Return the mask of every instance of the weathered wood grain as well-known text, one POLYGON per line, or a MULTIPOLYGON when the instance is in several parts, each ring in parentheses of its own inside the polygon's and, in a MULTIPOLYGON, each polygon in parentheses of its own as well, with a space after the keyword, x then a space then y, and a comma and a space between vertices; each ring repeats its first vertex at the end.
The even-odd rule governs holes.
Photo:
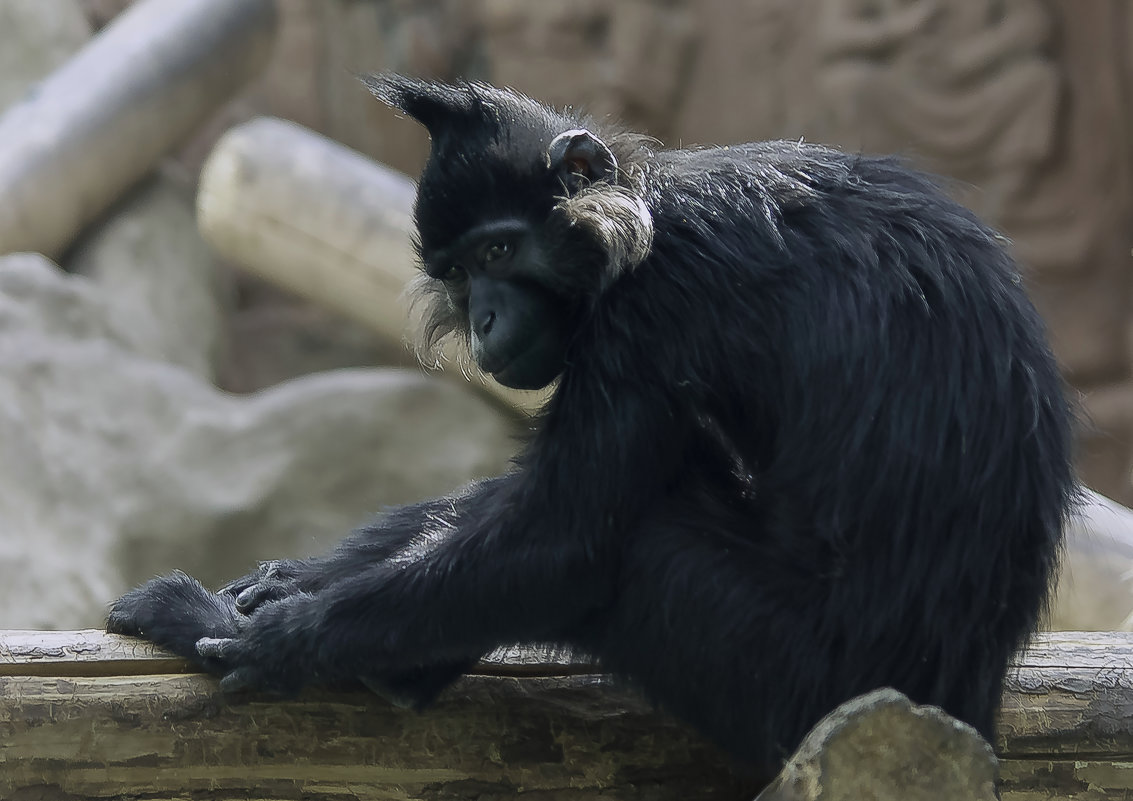
POLYGON ((1039 635, 1032 647, 1017 659, 1017 665, 1009 677, 1001 711, 997 749, 1000 756, 1001 791, 1004 801, 1036 801, 1055 798, 1061 801, 1133 801, 1133 635, 1126 633, 1060 632, 1039 635))
MULTIPOLYGON (((199 673, 188 661, 168 653, 144 640, 103 633, 99 630, 89 629, 73 631, 0 630, 0 677, 21 675, 70 676, 135 675, 170 673, 199 673)), ((584 657, 577 657, 562 648, 535 646, 512 646, 498 649, 481 661, 476 673, 486 675, 564 675, 595 672, 595 665, 584 657)))
MULTIPOLYGON (((214 679, 191 672, 189 665, 138 640, 88 632, 0 632, 0 798, 26 799, 245 798, 270 799, 501 799, 519 796, 538 799, 684 799, 751 798, 755 788, 734 776, 717 750, 590 665, 560 653, 513 649, 497 653, 451 689, 426 713, 405 712, 370 694, 311 691, 290 702, 258 697, 235 703, 218 695, 214 679)), ((1004 801, 1133 799, 1133 634, 1061 633, 1040 636, 1014 667, 1005 695, 998 743, 1004 801)))

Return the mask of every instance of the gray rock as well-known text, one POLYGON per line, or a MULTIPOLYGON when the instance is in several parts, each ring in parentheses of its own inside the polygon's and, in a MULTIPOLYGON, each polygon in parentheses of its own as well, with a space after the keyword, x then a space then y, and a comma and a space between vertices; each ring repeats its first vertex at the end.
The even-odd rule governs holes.
POLYGON ((129 6, 133 0, 78 0, 79 4, 83 9, 88 18, 96 28, 100 29, 112 21, 115 17, 129 6))
POLYGON ((991 746, 967 725, 952 718, 936 707, 913 705, 906 696, 892 689, 880 689, 846 702, 820 721, 804 740, 776 780, 755 801, 955 801, 995 801, 998 764, 991 746))
POLYGON ((88 276, 105 289, 119 321, 131 335, 139 354, 181 366, 212 382, 225 340, 224 299, 217 262, 197 230, 194 203, 191 191, 171 177, 159 173, 129 194, 105 219, 84 236, 64 266, 70 271, 88 276))
POLYGON ((247 273, 235 273, 232 277, 238 304, 228 318, 228 341, 217 384, 232 392, 245 393, 268 387, 288 379, 314 372, 350 367, 389 366, 416 366, 417 362, 409 342, 394 342, 366 326, 275 287, 247 273))
POLYGON ((367 369, 338 371, 294 380, 247 397, 223 394, 187 370, 144 357, 115 317, 112 302, 90 280, 65 274, 41 256, 21 254, 0 258, 0 628, 64 628, 100 625, 106 604, 125 589, 153 575, 179 567, 214 585, 245 571, 258 559, 320 552, 381 507, 442 493, 474 477, 500 472, 514 449, 514 425, 494 408, 455 385, 407 371, 367 369))
POLYGON ((1090 490, 1085 490, 1080 504, 1069 521, 1066 532, 1066 544, 1061 558, 1058 580, 1047 623, 1051 630, 1133 631, 1133 510, 1090 490))
POLYGON ((82 8, 71 0, 0 0, 0 111, 22 98, 34 84, 49 74, 86 43, 92 35, 91 25, 82 8))

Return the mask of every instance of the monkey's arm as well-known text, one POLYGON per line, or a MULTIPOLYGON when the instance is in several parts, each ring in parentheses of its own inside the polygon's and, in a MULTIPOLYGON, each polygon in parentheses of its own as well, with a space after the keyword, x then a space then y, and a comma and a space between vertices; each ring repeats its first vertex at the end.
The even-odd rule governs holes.
POLYGON ((179 571, 154 579, 126 593, 113 604, 107 618, 107 631, 144 637, 210 669, 216 669, 215 663, 200 659, 195 645, 200 638, 232 638, 246 627, 247 615, 262 605, 296 595, 312 595, 366 571, 384 559, 412 553, 417 542, 443 521, 464 516, 481 517, 499 487, 512 480, 510 475, 475 484, 453 495, 395 509, 347 538, 327 557, 263 562, 257 570, 225 586, 220 592, 213 594, 194 579, 179 571))
POLYGON ((302 559, 271 560, 261 563, 257 569, 225 585, 218 593, 231 597, 239 611, 249 614, 264 603, 276 601, 300 592, 318 592, 370 568, 379 562, 393 557, 403 562, 434 547, 454 525, 453 521, 468 517, 482 517, 501 485, 513 480, 511 474, 474 483, 451 495, 393 509, 346 538, 329 555, 302 559))
POLYGON ((460 515, 427 521, 414 532, 424 547, 394 554, 315 590, 266 603, 249 616, 237 636, 202 641, 200 655, 220 665, 228 688, 251 686, 290 690, 309 682, 361 678, 427 665, 473 659, 502 642, 561 639, 587 615, 602 607, 614 592, 617 575, 618 532, 638 518, 644 507, 657 499, 666 479, 679 463, 680 435, 666 403, 639 393, 619 392, 614 400, 592 399, 586 408, 573 398, 568 416, 553 414, 516 472, 483 486, 460 515))

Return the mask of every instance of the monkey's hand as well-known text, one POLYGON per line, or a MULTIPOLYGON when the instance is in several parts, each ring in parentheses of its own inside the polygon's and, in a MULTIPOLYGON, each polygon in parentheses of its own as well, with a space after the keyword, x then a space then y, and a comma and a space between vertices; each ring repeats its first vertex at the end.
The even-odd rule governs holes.
POLYGON ((281 695, 293 695, 308 683, 336 683, 337 676, 317 666, 322 649, 314 636, 312 595, 297 592, 280 600, 264 602, 247 615, 240 614, 240 623, 236 630, 225 634, 201 636, 194 644, 197 661, 209 665, 211 670, 221 676, 221 690, 230 694, 256 690, 281 695))
POLYGON ((247 617, 242 616, 239 634, 231 637, 204 637, 195 644, 199 657, 222 676, 221 690, 228 693, 241 693, 253 690, 281 695, 292 695, 309 683, 346 687, 365 687, 399 707, 421 709, 431 704, 442 690, 469 668, 474 660, 441 661, 424 665, 383 667, 380 659, 371 662, 369 652, 364 651, 360 660, 353 647, 356 637, 337 637, 332 629, 324 628, 317 633, 310 627, 311 621, 323 619, 314 597, 306 593, 297 593, 281 601, 265 603, 247 617))
POLYGON ((215 666, 202 659, 196 648, 197 641, 203 637, 231 637, 237 633, 239 616, 233 598, 211 593, 194 579, 181 571, 154 579, 122 596, 111 606, 106 625, 106 632, 143 637, 209 670, 214 670, 215 666))
POLYGON ((260 563, 256 570, 227 584, 219 590, 218 594, 232 598, 237 611, 249 615, 263 604, 278 601, 307 589, 304 584, 304 578, 310 571, 309 563, 299 560, 272 560, 260 563))

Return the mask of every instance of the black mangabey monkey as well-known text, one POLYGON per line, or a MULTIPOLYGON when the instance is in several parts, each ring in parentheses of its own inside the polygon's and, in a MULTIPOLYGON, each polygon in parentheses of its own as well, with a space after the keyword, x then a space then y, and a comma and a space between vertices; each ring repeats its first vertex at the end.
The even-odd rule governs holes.
POLYGON ((880 686, 894 686, 918 702, 936 704, 990 736, 1008 661, 1032 630, 1043 606, 1072 496, 1071 415, 1043 329, 1000 238, 922 177, 893 162, 791 141, 672 151, 654 150, 649 141, 484 84, 445 85, 388 75, 367 81, 376 96, 423 123, 433 139, 416 206, 429 341, 456 334, 482 369, 511 387, 540 387, 559 380, 535 434, 511 472, 444 498, 395 510, 350 537, 326 558, 269 563, 213 595, 182 573, 156 579, 118 600, 107 629, 145 636, 223 676, 223 687, 292 691, 307 683, 362 682, 422 706, 476 659, 500 643, 559 642, 593 654, 666 708, 698 726, 751 768, 769 772, 821 716, 846 699, 880 686))

